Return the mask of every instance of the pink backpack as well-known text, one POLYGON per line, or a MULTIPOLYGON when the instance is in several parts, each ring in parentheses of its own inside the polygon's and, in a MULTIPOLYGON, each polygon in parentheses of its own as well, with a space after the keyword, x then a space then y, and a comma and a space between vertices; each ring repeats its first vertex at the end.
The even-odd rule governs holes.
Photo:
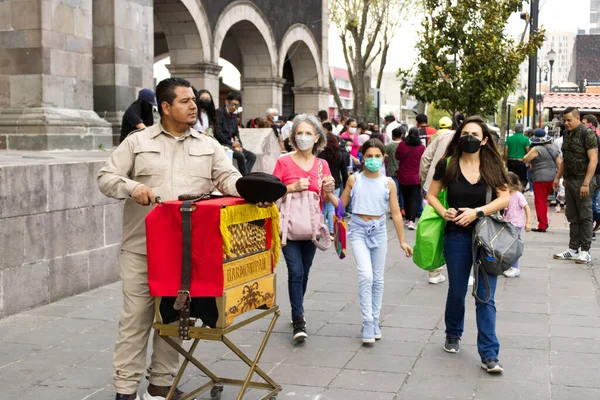
MULTIPOLYGON (((293 240, 312 240, 315 245, 321 250, 326 250, 330 248, 332 244, 329 229, 324 223, 324 217, 320 209, 321 198, 319 194, 311 191, 305 190, 306 191, 290 193, 283 198, 279 209, 280 215, 281 245, 285 247, 288 239, 293 240), (318 239, 323 239, 325 244, 318 243, 318 239)), ((319 159, 319 192, 322 185, 322 161, 319 159)))

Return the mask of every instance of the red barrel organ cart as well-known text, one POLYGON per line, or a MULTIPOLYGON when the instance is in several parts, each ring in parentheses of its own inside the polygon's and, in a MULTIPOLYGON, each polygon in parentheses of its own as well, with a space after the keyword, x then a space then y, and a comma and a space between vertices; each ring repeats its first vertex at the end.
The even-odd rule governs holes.
POLYGON ((164 340, 185 358, 173 384, 173 389, 178 385, 188 364, 193 364, 209 378, 208 382, 188 394, 185 399, 189 399, 210 389, 212 399, 220 399, 223 385, 240 385, 241 389, 237 399, 241 400, 248 388, 266 389, 268 393, 263 399, 274 399, 281 389, 258 365, 261 357, 280 312, 275 301, 276 288, 274 270, 280 255, 279 216, 276 207, 260 208, 241 199, 224 197, 205 200, 170 201, 158 204, 146 218, 149 287, 151 295, 155 297, 156 310, 154 328, 164 340), (245 380, 218 377, 193 356, 200 340, 221 341, 250 367, 245 380), (226 335, 264 317, 270 317, 271 321, 254 360, 245 355, 226 335), (173 337, 194 341, 188 351, 182 348, 173 337), (234 319, 245 312, 261 309, 250 317, 234 324, 234 319), (255 371, 265 382, 251 381, 255 371), (195 326, 198 319, 202 320, 202 326, 195 326))

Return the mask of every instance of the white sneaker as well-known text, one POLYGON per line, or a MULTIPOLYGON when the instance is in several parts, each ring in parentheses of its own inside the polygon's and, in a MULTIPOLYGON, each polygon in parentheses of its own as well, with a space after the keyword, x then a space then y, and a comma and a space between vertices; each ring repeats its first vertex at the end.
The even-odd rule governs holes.
POLYGON ((579 255, 579 251, 571 250, 573 249, 568 249, 568 250, 562 253, 555 254, 554 253, 553 258, 557 260, 575 260, 577 259, 579 255))
POLYGON ((469 278, 468 282, 468 286, 473 286, 474 282, 474 279, 472 275, 470 275, 469 278))
POLYGON ((438 284, 443 282, 447 279, 446 278, 444 275, 440 274, 440 275, 433 277, 429 277, 429 283, 432 284, 438 284))
POLYGON ((518 268, 510 267, 508 270, 504 271, 504 273, 505 277, 509 278, 513 278, 521 276, 520 275, 520 269, 518 268))
POLYGON ((416 226, 415 222, 411 221, 410 220, 407 224, 407 228, 410 230, 416 230, 416 226))
POLYGON ((578 264, 589 264, 591 261, 591 256, 589 252, 590 251, 581 251, 579 254, 579 255, 575 261, 578 264))

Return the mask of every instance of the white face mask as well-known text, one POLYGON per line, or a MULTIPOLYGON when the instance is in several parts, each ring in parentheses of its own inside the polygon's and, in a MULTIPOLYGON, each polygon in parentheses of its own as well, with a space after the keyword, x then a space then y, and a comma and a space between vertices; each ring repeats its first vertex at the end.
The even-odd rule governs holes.
POLYGON ((357 130, 357 128, 355 127, 351 127, 347 130, 351 133, 349 134, 356 134, 357 130))
POLYGON ((352 150, 352 146, 347 146, 346 148, 347 152, 351 152, 352 150))
POLYGON ((315 143, 314 138, 309 136, 302 135, 300 136, 296 136, 295 140, 297 146, 299 150, 306 151, 312 149, 315 143))

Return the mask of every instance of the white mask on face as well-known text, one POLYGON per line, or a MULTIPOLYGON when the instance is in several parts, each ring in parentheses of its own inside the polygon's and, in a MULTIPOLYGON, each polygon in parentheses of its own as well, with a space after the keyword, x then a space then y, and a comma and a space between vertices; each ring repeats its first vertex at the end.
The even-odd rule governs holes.
POLYGON ((296 136, 295 140, 297 146, 299 150, 306 151, 312 149, 315 143, 313 137, 309 136, 302 135, 300 136, 296 136))
POLYGON ((357 128, 355 127, 350 127, 348 130, 350 134, 356 134, 357 130, 357 128))

